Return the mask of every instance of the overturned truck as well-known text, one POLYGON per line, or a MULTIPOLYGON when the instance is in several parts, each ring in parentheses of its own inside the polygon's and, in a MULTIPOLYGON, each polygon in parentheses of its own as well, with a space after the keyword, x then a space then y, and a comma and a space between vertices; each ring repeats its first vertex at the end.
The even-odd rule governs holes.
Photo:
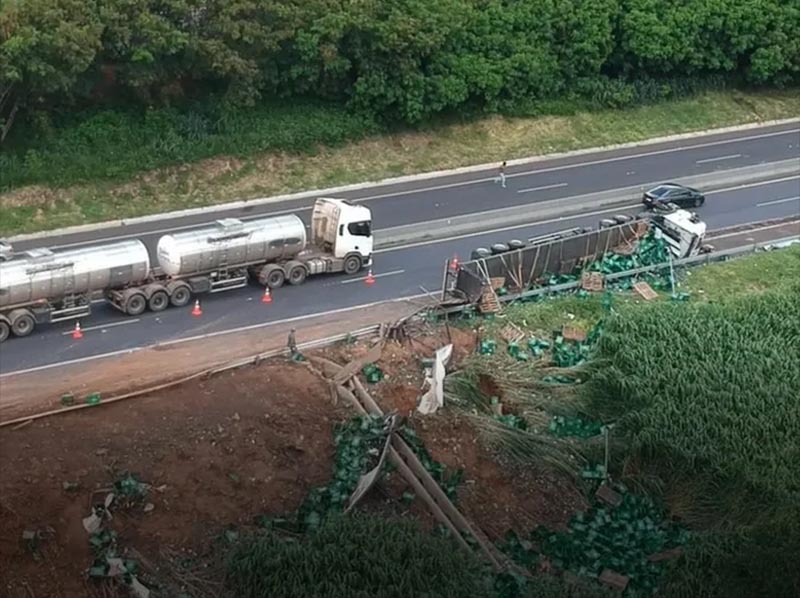
POLYGON ((612 253, 630 255, 644 239, 657 239, 664 252, 665 261, 693 256, 705 250, 703 243, 707 225, 694 213, 678 209, 669 212, 640 215, 636 217, 622 215, 600 221, 598 229, 576 228, 556 232, 522 241, 514 240, 474 250, 468 262, 460 263, 450 260, 445 269, 442 300, 445 304, 477 303, 481 301, 498 301, 494 292, 501 287, 512 293, 519 293, 541 285, 548 276, 574 273, 612 253))

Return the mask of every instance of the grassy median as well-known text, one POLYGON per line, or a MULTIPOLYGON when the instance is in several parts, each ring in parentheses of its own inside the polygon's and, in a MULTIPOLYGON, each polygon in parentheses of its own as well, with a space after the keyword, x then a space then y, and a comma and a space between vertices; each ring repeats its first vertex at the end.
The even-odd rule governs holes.
MULTIPOLYGON (((401 175, 640 140, 671 134, 800 116, 800 95, 795 91, 754 93, 732 92, 709 93, 694 98, 625 110, 607 110, 530 118, 490 117, 466 123, 442 124, 423 130, 380 135, 330 147, 320 147, 301 153, 271 153, 240 157, 222 155, 192 163, 162 167, 132 175, 109 176, 107 168, 101 179, 62 186, 42 183, 18 187, 0 194, 0 236, 216 204, 229 201, 380 179, 401 175)), ((114 157, 71 155, 65 150, 58 150, 57 132, 53 147, 36 151, 36 159, 55 169, 73 159, 114 161, 114 157)), ((121 159, 126 151, 135 152, 134 142, 121 135, 114 147, 121 159)))

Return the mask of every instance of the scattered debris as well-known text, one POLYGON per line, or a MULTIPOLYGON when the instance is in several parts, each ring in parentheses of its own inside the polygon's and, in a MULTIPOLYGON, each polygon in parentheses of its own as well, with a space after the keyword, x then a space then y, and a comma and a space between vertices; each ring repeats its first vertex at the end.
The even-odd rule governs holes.
POLYGON ((604 290, 605 286, 605 278, 603 274, 597 272, 583 271, 581 278, 581 288, 587 291, 594 292, 599 292, 604 290))
POLYGON ((620 592, 624 592, 628 585, 629 581, 629 577, 615 572, 609 569, 604 569, 598 578, 598 581, 620 592))
POLYGON ((378 365, 371 363, 362 368, 362 373, 367 381, 367 382, 371 384, 375 384, 379 382, 384 379, 384 373, 378 365))
POLYGON ((582 329, 575 326, 568 325, 564 325, 562 329, 562 335, 565 340, 577 342, 582 342, 586 340, 587 336, 586 331, 582 329))
POLYGON ((619 493, 615 491, 607 484, 603 483, 598 489, 595 494, 595 497, 599 500, 613 507, 617 507, 621 505, 624 497, 619 493))
POLYGON ((525 335, 524 331, 518 326, 513 323, 508 323, 500 332, 500 336, 508 343, 517 343, 521 342, 525 335))
POLYGON ((418 411, 423 414, 429 414, 434 413, 444 405, 444 381, 446 374, 446 367, 452 355, 453 345, 449 344, 435 351, 433 367, 426 373, 425 382, 428 386, 428 390, 423 394, 419 402, 418 411))
POLYGON ((392 415, 387 418, 386 436, 383 447, 378 462, 373 469, 361 476, 357 484, 355 489, 347 501, 348 503, 345 513, 351 511, 361 499, 377 481, 385 463, 386 458, 391 441, 391 436, 398 424, 398 420, 396 415, 392 415))
POLYGON ((647 282, 641 281, 634 284, 633 288, 644 300, 649 301, 657 298, 657 294, 647 282))

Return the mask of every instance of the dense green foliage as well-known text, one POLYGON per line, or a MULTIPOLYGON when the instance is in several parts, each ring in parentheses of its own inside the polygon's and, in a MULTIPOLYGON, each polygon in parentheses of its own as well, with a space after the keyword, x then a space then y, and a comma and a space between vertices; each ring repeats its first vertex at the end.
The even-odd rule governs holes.
POLYGON ((491 579, 479 563, 457 547, 452 540, 425 533, 412 522, 387 520, 379 517, 358 516, 354 517, 331 517, 317 531, 299 540, 287 540, 271 533, 263 533, 246 538, 233 550, 228 563, 228 584, 238 598, 314 598, 323 596, 333 598, 404 598, 412 596, 426 598, 491 598, 493 594, 491 579))
POLYGON ((800 6, 778 0, 687 0, 677 3, 666 0, 537 0, 525 3, 502 0, 367 0, 351 3, 316 0, 5 0, 0 9, 0 136, 6 135, 0 190, 40 180, 58 184, 118 176, 138 170, 226 153, 243 154, 267 150, 295 151, 366 135, 380 124, 416 123, 441 114, 497 111, 535 113, 568 105, 627 106, 687 94, 733 81, 761 85, 787 85, 800 77, 800 6), (77 153, 83 162, 73 169, 62 163, 77 153), (80 150, 96 145, 95 156, 84 156, 80 150), (137 147, 137 152, 114 151, 122 147, 137 147), (259 107, 252 115, 241 109, 259 107))
POLYGON ((545 0, 510 2, 503 0, 366 0, 347 4, 328 0, 169 0, 11 0, 4 3, 0 18, 0 71, 3 83, 25 100, 132 96, 145 103, 171 99, 198 88, 217 88, 235 103, 251 103, 262 97, 307 95, 350 102, 354 107, 394 119, 411 121, 471 103, 495 107, 568 93, 601 92, 623 102, 638 94, 669 94, 657 84, 646 92, 648 78, 735 73, 754 83, 783 83, 796 78, 800 67, 800 6, 779 0, 686 0, 677 3, 666 0, 545 0))
POLYGON ((144 112, 108 110, 51 121, 44 119, 12 131, 7 142, 18 146, 21 151, 0 153, 0 189, 45 181, 56 186, 91 180, 121 178, 140 171, 222 155, 242 156, 271 151, 312 152, 320 144, 334 146, 377 129, 371 119, 315 102, 306 102, 300 105, 261 104, 249 110, 213 102, 205 102, 190 109, 166 108, 148 110, 144 112))
MULTIPOLYGON (((586 388, 591 413, 618 422, 617 433, 629 443, 631 471, 641 471, 644 483, 657 479, 674 513, 708 535, 691 549, 669 591, 676 596, 794 596, 800 584, 800 573, 795 564, 800 554, 800 413, 800 287, 796 283, 766 293, 709 304, 661 304, 624 308, 606 324, 586 388), (761 594, 767 586, 773 591, 761 594)), ((786 252, 785 259, 796 259, 798 255, 786 252)))

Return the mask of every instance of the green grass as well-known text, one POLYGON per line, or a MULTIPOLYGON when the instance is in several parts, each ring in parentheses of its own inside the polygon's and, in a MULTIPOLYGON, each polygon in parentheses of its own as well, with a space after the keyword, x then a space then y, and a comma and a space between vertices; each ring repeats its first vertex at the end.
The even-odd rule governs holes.
POLYGON ((0 162, 0 234, 5 235, 209 205, 235 200, 379 179, 389 177, 624 142, 641 141, 652 137, 800 115, 800 94, 793 90, 784 92, 745 93, 737 91, 708 93, 692 98, 624 110, 581 111, 564 115, 517 118, 496 116, 466 122, 434 124, 416 131, 376 134, 377 126, 327 106, 261 107, 248 113, 187 115, 155 112, 142 116, 101 113, 82 121, 74 120, 47 128, 31 141, 16 139, 17 151, 3 151, 0 162))
POLYGON ((689 270, 682 283, 682 289, 691 292, 696 299, 717 300, 746 293, 761 292, 780 286, 787 286, 800 279, 800 246, 794 245, 783 250, 760 253, 752 256, 689 270))
POLYGON ((228 585, 238 598, 315 598, 319 597, 344 598, 389 598, 410 596, 449 598, 493 598, 492 580, 477 560, 458 548, 453 540, 427 534, 412 522, 356 515, 347 517, 334 517, 325 522, 317 533, 304 536, 301 540, 285 539, 271 533, 263 533, 247 537, 234 549, 228 561, 228 585))

